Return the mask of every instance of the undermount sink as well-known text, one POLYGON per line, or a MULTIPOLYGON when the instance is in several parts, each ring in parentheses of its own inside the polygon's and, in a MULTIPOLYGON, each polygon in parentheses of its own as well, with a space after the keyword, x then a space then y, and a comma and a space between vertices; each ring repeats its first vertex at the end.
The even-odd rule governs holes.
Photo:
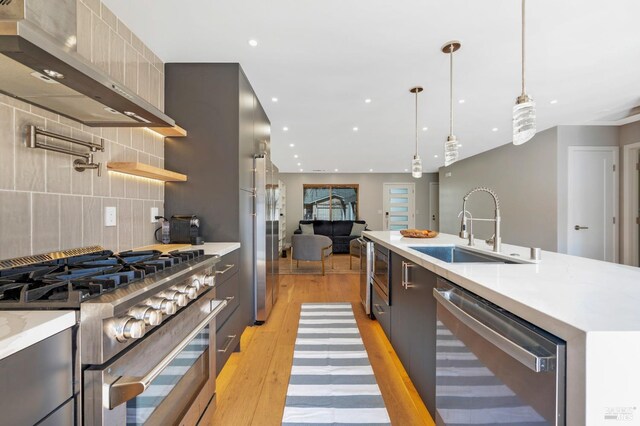
POLYGON ((411 246, 409 248, 438 259, 448 263, 491 263, 516 264, 527 263, 520 260, 510 260, 489 254, 481 253, 454 246, 411 246))

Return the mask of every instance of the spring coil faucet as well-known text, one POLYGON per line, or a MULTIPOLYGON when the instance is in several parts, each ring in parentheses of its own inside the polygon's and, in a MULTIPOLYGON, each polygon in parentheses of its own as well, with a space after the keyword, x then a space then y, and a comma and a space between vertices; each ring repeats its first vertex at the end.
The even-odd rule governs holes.
POLYGON ((492 190, 486 187, 476 187, 467 193, 463 198, 462 215, 460 232, 459 234, 460 238, 468 238, 470 247, 474 244, 474 238, 472 233, 468 233, 466 224, 468 219, 471 223, 474 221, 493 221, 494 223, 493 252, 499 252, 501 247, 500 224, 501 219, 500 214, 500 203, 497 194, 492 190), (466 203, 471 194, 476 192, 485 192, 491 195, 494 201, 495 209, 495 215, 493 219, 473 218, 467 218, 464 212, 466 211, 466 203))

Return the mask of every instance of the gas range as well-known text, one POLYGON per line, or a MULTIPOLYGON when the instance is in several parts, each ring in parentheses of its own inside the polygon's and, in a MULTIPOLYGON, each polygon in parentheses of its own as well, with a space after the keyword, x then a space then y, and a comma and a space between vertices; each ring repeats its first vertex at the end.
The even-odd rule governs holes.
MULTIPOLYGON (((118 253, 96 246, 67 251, 0 261, 0 310, 76 310, 79 324, 75 332, 76 340, 73 352, 77 381, 82 384, 76 391, 79 423, 90 425, 122 424, 124 418, 142 415, 137 396, 147 390, 166 368, 191 353, 200 353, 188 348, 204 348, 190 371, 201 370, 193 377, 206 377, 207 387, 193 389, 211 398, 215 389, 215 354, 215 318, 228 302, 215 299, 216 267, 219 256, 205 255, 203 250, 176 251, 164 254, 159 251, 130 251, 118 253), (193 345, 199 341, 207 344, 193 345)), ((165 399, 173 404, 182 399, 177 396, 165 399)))
POLYGON ((85 249, 89 253, 65 257, 55 258, 56 253, 3 261, 6 266, 19 265, 0 270, 0 309, 79 309, 81 303, 145 279, 159 272, 168 270, 181 264, 195 259, 199 261, 205 260, 204 250, 189 250, 164 254, 157 250, 123 252, 118 254, 97 246, 85 249), (27 262, 43 258, 52 259, 33 263, 27 262))

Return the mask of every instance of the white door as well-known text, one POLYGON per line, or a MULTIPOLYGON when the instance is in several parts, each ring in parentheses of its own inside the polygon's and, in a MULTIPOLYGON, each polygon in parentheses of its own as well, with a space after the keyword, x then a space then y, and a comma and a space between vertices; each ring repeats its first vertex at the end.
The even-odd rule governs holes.
POLYGON ((439 183, 431 182, 429 188, 429 224, 430 222, 429 229, 432 230, 439 230, 439 183))
POLYGON ((632 266, 640 266, 640 142, 624 147, 624 174, 623 189, 624 193, 623 200, 623 215, 624 222, 622 235, 623 241, 622 253, 623 263, 632 266))
POLYGON ((383 230, 399 230, 415 228, 415 183, 401 183, 395 184, 383 183, 383 230))
POLYGON ((618 147, 569 147, 568 180, 568 253, 574 255, 613 262, 617 262, 617 228, 618 180, 617 173, 618 147))

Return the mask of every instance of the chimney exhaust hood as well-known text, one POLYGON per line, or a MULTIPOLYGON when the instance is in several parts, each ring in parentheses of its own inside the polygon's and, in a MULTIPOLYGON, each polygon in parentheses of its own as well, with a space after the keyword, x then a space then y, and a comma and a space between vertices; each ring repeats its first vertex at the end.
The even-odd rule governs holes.
POLYGON ((0 92, 93 127, 174 127, 176 122, 161 111, 86 61, 76 52, 77 22, 76 0, 0 0, 0 92))

